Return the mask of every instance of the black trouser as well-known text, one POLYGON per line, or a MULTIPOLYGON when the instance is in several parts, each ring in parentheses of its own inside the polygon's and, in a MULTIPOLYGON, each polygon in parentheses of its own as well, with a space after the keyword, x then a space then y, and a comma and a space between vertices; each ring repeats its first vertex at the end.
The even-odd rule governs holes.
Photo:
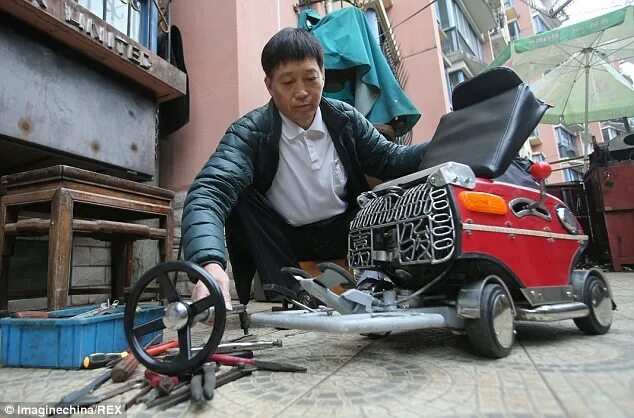
POLYGON ((295 291, 301 290, 298 282, 289 274, 280 272, 281 267, 299 267, 298 261, 311 260, 319 261, 345 258, 347 254, 347 241, 349 225, 354 216, 355 210, 350 210, 329 219, 298 227, 291 226, 275 212, 267 199, 253 188, 249 188, 242 192, 236 206, 226 222, 226 240, 236 288, 240 303, 247 304, 249 300, 252 281, 255 272, 258 272, 262 284, 277 284, 295 291))

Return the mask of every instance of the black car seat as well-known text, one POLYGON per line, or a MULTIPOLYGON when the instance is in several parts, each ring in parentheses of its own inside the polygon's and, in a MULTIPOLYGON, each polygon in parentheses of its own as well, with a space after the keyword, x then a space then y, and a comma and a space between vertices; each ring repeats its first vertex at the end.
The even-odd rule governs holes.
POLYGON ((421 161, 420 170, 451 161, 457 162, 470 166, 476 176, 492 179, 505 173, 522 146, 539 122, 549 106, 535 97, 530 89, 510 68, 498 67, 483 73, 457 86, 453 92, 454 111, 443 115, 433 137, 421 161))

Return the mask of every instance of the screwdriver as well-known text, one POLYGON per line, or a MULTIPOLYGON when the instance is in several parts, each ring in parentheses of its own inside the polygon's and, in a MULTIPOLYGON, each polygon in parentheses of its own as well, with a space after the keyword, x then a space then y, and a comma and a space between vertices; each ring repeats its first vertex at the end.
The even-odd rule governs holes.
MULTIPOLYGON (((129 379, 136 369, 138 365, 138 360, 133 356, 128 357, 113 367, 111 379, 115 382, 123 382, 129 379)), ((149 355, 156 355, 161 354, 161 350, 164 345, 160 344, 148 349, 152 344, 162 337, 162 334, 157 334, 144 348, 149 355)), ((173 346, 173 344, 178 342, 174 340, 174 341, 166 343, 167 347, 173 346)))
POLYGON ((85 369, 94 369, 104 367, 106 367, 111 361, 123 359, 129 355, 129 353, 125 351, 124 352, 114 353, 94 353, 87 356, 83 360, 82 364, 85 369))
POLYGON ((225 365, 237 366, 241 364, 251 365, 256 367, 261 370, 291 372, 305 372, 308 370, 303 367, 290 364, 279 363, 270 361, 265 361, 248 358, 244 358, 223 354, 214 354, 209 357, 209 361, 211 361, 225 365))

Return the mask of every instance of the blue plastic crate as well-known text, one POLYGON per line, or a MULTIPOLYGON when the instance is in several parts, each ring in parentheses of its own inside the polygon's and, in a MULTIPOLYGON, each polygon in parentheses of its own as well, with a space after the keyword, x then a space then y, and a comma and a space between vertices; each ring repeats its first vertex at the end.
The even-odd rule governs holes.
MULTIPOLYGON (((128 348, 124 332, 124 306, 119 306, 116 313, 81 319, 71 319, 70 317, 98 307, 99 306, 83 306, 85 307, 67 309, 49 312, 49 318, 5 318, 0 320, 0 362, 6 366, 57 368, 72 369, 80 368, 84 357, 96 352, 121 352, 128 348)), ((162 316, 164 307, 144 307, 136 314, 137 322, 144 323, 162 316)), ((162 331, 144 335, 141 344, 148 344, 157 333, 162 335, 162 331)))

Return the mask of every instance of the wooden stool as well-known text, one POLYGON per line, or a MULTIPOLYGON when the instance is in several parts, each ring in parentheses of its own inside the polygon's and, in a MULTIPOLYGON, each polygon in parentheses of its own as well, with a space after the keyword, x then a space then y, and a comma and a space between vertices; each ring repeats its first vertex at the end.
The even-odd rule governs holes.
POLYGON ((171 205, 174 195, 172 191, 67 166, 62 165, 5 176, 0 179, 5 194, 0 201, 0 310, 6 310, 8 302, 8 273, 10 256, 17 236, 49 235, 47 291, 47 303, 49 311, 67 307, 69 294, 109 293, 116 298, 122 298, 125 287, 130 287, 131 277, 130 261, 133 241, 141 239, 155 239, 159 241, 160 258, 162 262, 171 259, 173 240, 173 211, 171 205), (111 251, 112 282, 110 288, 69 289, 72 263, 73 236, 87 236, 97 239, 112 242, 111 251), (146 219, 159 219, 159 228, 154 228, 132 222, 146 219), (31 214, 46 214, 47 218, 35 218, 31 214))

